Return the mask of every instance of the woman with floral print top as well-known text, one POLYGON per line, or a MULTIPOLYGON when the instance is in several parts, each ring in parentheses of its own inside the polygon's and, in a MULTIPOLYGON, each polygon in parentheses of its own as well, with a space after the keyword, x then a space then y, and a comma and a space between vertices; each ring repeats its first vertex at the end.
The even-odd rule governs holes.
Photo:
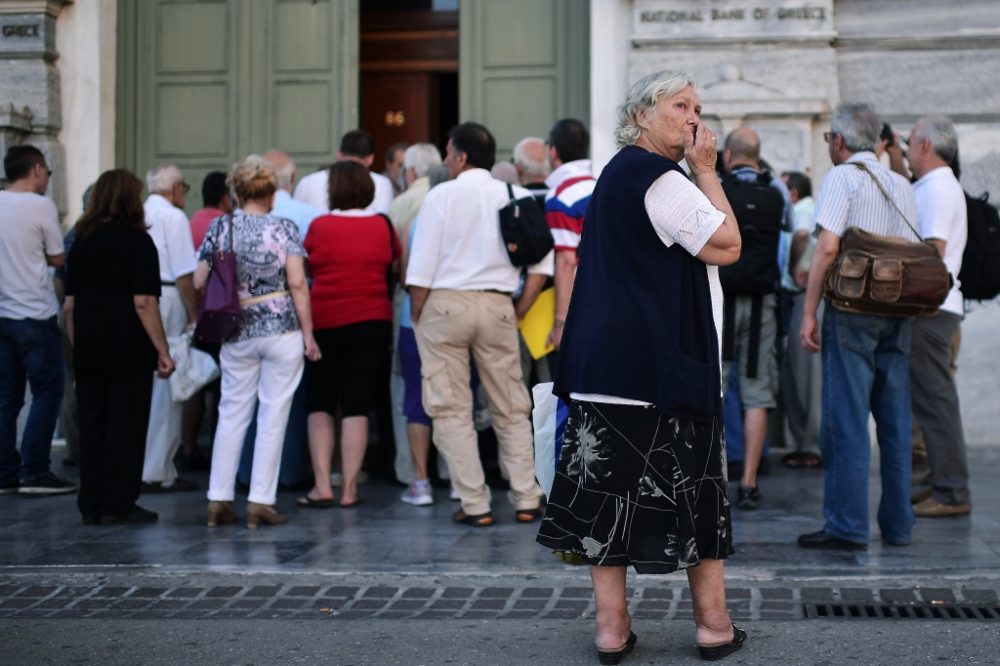
POLYGON ((309 297, 304 265, 305 253, 295 223, 269 214, 278 182, 273 168, 259 156, 251 156, 232 170, 228 182, 240 201, 241 213, 219 217, 211 223, 200 251, 200 260, 195 276, 195 287, 201 289, 207 280, 212 253, 231 248, 236 256, 242 316, 237 333, 221 347, 222 387, 217 430, 213 450, 207 525, 237 522, 231 505, 244 437, 259 399, 253 464, 246 516, 247 527, 287 522, 274 508, 283 440, 292 398, 303 374, 304 356, 314 361, 321 356, 313 336, 309 297))

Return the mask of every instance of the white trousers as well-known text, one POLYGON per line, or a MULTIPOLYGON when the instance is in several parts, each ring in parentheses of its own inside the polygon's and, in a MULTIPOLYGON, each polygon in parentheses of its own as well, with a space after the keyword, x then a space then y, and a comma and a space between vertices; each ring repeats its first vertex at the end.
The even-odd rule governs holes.
MULTIPOLYGON (((143 482, 157 482, 167 486, 171 485, 177 477, 177 471, 173 462, 181 443, 181 427, 183 403, 173 401, 169 381, 155 377, 153 387, 142 478, 143 482)), ((159 306, 165 333, 168 338, 180 335, 188 322, 187 313, 176 287, 163 285, 159 306)))
POLYGON ((271 505, 275 504, 283 442, 293 397, 301 379, 304 367, 303 338, 300 330, 285 334, 223 344, 221 351, 221 392, 217 429, 213 447, 208 499, 214 501, 230 501, 234 499, 236 477, 245 436, 259 399, 249 497, 250 502, 271 505))

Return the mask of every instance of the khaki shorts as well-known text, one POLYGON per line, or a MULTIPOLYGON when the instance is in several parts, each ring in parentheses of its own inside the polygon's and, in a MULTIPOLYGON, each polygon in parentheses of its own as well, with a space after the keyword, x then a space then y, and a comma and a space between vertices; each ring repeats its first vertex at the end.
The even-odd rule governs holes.
POLYGON ((751 314, 753 297, 745 296, 736 296, 734 324, 735 331, 734 360, 723 362, 723 388, 727 387, 733 361, 738 364, 738 379, 741 403, 744 409, 759 408, 775 408, 778 383, 778 373, 776 353, 777 319, 775 295, 765 295, 762 302, 761 326, 756 378, 746 377, 749 357, 748 349, 751 335, 751 314))

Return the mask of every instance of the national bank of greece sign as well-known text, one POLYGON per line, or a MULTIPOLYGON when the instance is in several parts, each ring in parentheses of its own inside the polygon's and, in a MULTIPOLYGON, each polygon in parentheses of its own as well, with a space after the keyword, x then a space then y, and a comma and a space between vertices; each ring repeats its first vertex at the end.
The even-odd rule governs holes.
POLYGON ((835 35, 833 20, 833 0, 636 0, 633 6, 632 39, 637 45, 666 41, 670 42, 733 41, 811 40, 831 38, 835 35))

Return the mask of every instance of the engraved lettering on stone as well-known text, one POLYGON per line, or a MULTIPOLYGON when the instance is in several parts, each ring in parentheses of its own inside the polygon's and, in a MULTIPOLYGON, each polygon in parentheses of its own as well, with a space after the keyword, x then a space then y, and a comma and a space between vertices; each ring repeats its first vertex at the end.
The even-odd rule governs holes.
POLYGON ((0 32, 4 38, 25 38, 38 37, 40 34, 40 24, 32 24, 28 25, 6 25, 2 27, 2 32, 0 32))

